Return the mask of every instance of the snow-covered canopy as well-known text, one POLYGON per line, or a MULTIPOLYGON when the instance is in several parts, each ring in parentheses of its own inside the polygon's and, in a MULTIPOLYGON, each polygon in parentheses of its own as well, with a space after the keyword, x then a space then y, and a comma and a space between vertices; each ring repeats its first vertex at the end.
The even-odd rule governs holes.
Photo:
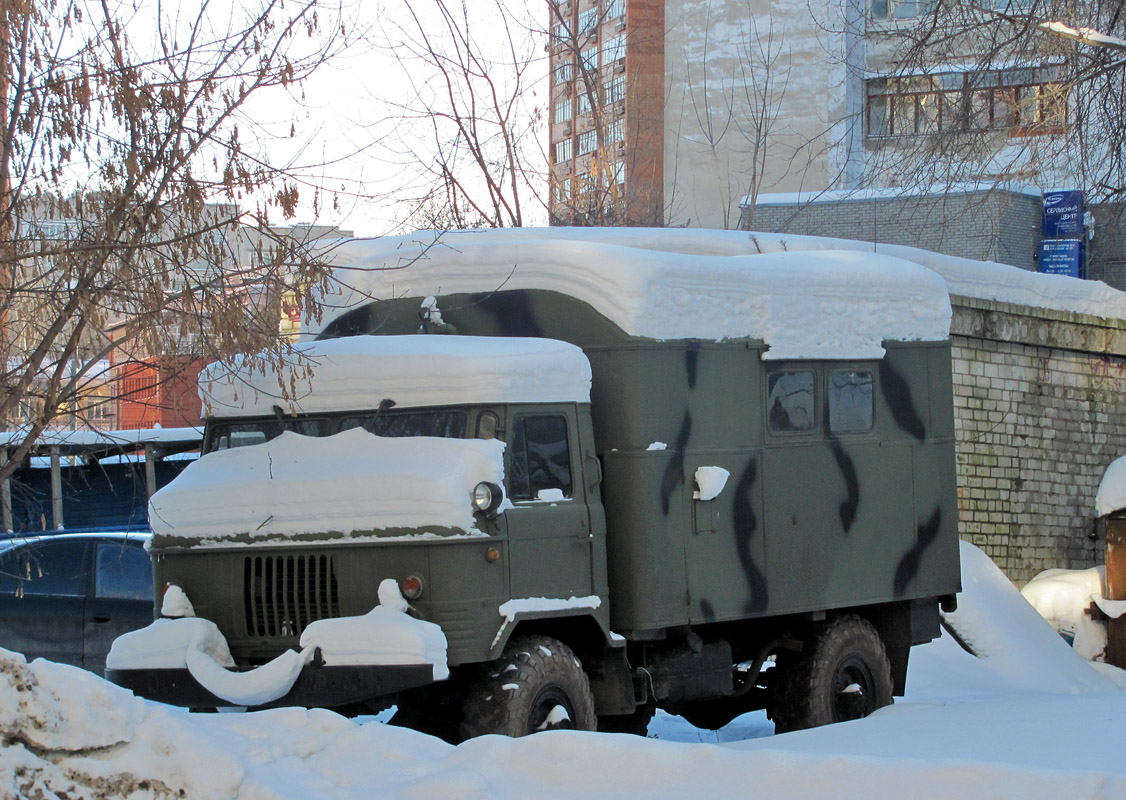
POLYGON ((493 440, 422 437, 397 438, 379 437, 357 428, 328 437, 307 437, 289 431, 263 444, 211 452, 187 467, 176 479, 151 497, 149 518, 155 536, 228 542, 236 537, 259 544, 286 541, 285 536, 324 533, 348 534, 407 528, 416 533, 449 534, 449 529, 477 536, 470 500, 472 489, 481 481, 503 484, 503 443, 493 440))
POLYGON ((543 339, 425 335, 401 336, 355 336, 296 345, 294 356, 280 375, 275 369, 251 370, 239 365, 233 372, 215 362, 200 375, 200 395, 213 417, 270 415, 275 404, 288 411, 323 412, 368 410, 377 408, 383 399, 393 399, 397 408, 457 404, 514 402, 589 402, 591 371, 587 358, 579 348, 563 342, 543 339), (290 368, 310 367, 313 376, 308 380, 290 380, 290 368), (289 397, 282 397, 282 385, 290 387, 289 397))
MULTIPOLYGON (((504 288, 551 288, 583 299, 630 333, 657 338, 757 336, 773 346, 767 358, 782 358, 781 353, 800 351, 818 355, 833 348, 833 342, 816 338, 826 331, 845 347, 866 343, 862 323, 887 339, 942 339, 938 329, 948 324, 948 310, 918 269, 919 265, 940 274, 950 295, 1126 320, 1126 294, 1099 282, 1032 272, 1007 265, 943 255, 912 247, 833 238, 757 232, 694 229, 558 228, 412 234, 373 241, 349 240, 326 244, 326 256, 341 268, 336 277, 344 290, 327 296, 323 326, 353 307, 375 298, 442 292, 504 288), (453 264, 468 273, 452 280, 453 264), (894 316, 909 307, 910 320, 894 316), (443 275, 440 287, 432 279, 443 275)), ((308 319, 304 329, 314 334, 323 327, 308 319)))
POLYGON ((821 248, 822 252, 759 252, 747 233, 652 229, 579 229, 549 228, 433 233, 375 240, 350 240, 323 245, 326 257, 339 267, 335 292, 326 296, 322 323, 305 320, 304 331, 313 336, 346 311, 376 299, 521 289, 555 291, 585 302, 628 334, 657 340, 750 338, 763 340, 769 347, 766 358, 879 358, 883 341, 940 341, 949 337, 950 308, 945 285, 935 273, 898 258, 847 248, 821 248))

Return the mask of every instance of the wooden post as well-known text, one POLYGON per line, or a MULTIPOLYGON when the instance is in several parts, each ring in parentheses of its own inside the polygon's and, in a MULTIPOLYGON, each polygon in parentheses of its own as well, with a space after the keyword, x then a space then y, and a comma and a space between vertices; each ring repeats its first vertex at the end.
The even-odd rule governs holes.
POLYGON ((150 500, 157 490, 156 483, 154 446, 150 444, 146 444, 144 449, 145 459, 145 470, 147 495, 150 500))
MULTIPOLYGON (((1106 575, 1106 599, 1111 600, 1126 600, 1126 517, 1108 517, 1106 521, 1106 546, 1105 553, 1106 575)), ((1107 662, 1117 667, 1126 669, 1126 616, 1108 620, 1108 639, 1106 656, 1107 662)))
POLYGON ((58 446, 50 446, 52 502, 52 519, 54 530, 64 530, 63 503, 61 477, 60 450, 58 446))
MULTIPOLYGON (((2 530, 0 534, 12 533, 14 529, 11 499, 10 482, 10 478, 5 478, 0 485, 0 507, 2 507, 2 530)), ((8 450, 6 445, 0 448, 0 469, 8 464, 8 450)))

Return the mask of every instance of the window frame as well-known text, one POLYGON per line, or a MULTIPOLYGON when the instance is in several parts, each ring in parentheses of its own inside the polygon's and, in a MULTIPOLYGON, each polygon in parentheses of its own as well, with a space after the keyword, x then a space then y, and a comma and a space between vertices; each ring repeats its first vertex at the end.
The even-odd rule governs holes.
POLYGON ((821 421, 824 415, 820 400, 823 393, 821 371, 816 365, 797 363, 775 364, 765 371, 763 379, 763 420, 765 433, 771 438, 786 439, 797 437, 821 436, 821 421), (808 373, 811 378, 811 386, 812 398, 810 402, 810 410, 812 417, 809 427, 789 430, 774 427, 771 420, 771 379, 774 375, 808 373))
POLYGON ((545 502, 536 498, 539 492, 546 488, 560 488, 558 487, 541 487, 538 491, 534 491, 530 468, 525 464, 525 479, 527 483, 529 495, 518 493, 514 481, 516 477, 514 462, 517 457, 517 445, 518 437, 523 439, 525 461, 527 454, 527 434, 525 424, 528 419, 549 418, 561 420, 563 424, 563 441, 566 446, 566 460, 569 486, 564 490, 564 499, 575 499, 579 491, 579 483, 576 479, 575 455, 576 449, 573 435, 574 423, 563 410, 544 410, 542 411, 523 411, 515 414, 510 425, 510 443, 506 448, 506 467, 505 478, 507 495, 514 503, 525 502, 545 502))

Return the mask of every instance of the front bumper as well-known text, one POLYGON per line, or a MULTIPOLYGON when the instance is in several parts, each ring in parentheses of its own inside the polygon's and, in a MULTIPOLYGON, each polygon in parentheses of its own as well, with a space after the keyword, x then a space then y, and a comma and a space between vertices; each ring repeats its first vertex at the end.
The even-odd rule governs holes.
MULTIPOLYGON (((325 666, 310 664, 304 667, 288 694, 255 708, 267 708, 293 706, 329 708, 381 699, 399 692, 434 683, 433 665, 325 666)), ((201 685, 186 668, 173 669, 107 669, 105 675, 108 680, 146 699, 184 707, 225 707, 233 704, 216 696, 201 685)), ((252 667, 232 667, 231 672, 248 672, 252 667)))

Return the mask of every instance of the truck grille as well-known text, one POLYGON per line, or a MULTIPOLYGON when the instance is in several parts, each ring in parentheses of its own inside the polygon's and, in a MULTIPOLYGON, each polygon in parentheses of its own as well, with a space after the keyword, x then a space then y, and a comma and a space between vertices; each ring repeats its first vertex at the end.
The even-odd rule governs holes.
POLYGON ((268 555, 246 557, 244 565, 244 589, 245 615, 248 635, 262 637, 298 637, 309 623, 321 619, 339 616, 339 590, 332 557, 325 555, 268 555))

